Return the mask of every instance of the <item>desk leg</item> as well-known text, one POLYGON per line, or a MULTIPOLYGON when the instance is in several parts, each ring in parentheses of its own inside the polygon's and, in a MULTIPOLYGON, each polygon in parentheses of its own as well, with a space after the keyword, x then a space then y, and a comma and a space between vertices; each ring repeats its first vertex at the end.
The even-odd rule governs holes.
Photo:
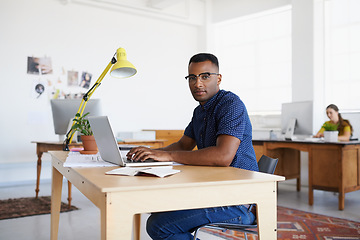
POLYGON ((270 239, 276 240, 277 238, 277 214, 276 187, 276 183, 274 183, 274 189, 273 194, 265 196, 264 195, 264 199, 266 199, 266 201, 258 202, 256 203, 257 209, 258 233, 259 240, 270 239))
POLYGON ((141 218, 141 214, 136 214, 134 217, 134 240, 140 240, 140 234, 141 218))
POLYGON ((309 185, 308 193, 309 197, 308 202, 309 200, 309 205, 312 206, 314 202, 313 191, 313 190, 312 186, 309 185))
POLYGON ((37 164, 37 171, 36 188, 35 190, 36 194, 36 198, 38 198, 39 188, 40 178, 42 162, 42 158, 43 152, 40 152, 38 149, 37 152, 37 157, 38 155, 37 164))
POLYGON ((339 193, 339 198, 338 196, 339 200, 339 210, 344 210, 345 204, 345 194, 343 189, 341 189, 339 193))
POLYGON ((53 240, 57 240, 58 238, 59 222, 60 213, 61 201, 62 181, 63 177, 61 173, 56 169, 53 166, 52 171, 52 184, 51 205, 51 220, 50 239, 53 240))
POLYGON ((71 205, 72 197, 71 193, 72 189, 72 185, 70 181, 68 181, 68 200, 67 198, 68 202, 68 208, 71 209, 71 205))
MULTIPOLYGON (((136 214, 129 209, 130 208, 121 204, 113 204, 122 202, 117 199, 113 201, 115 202, 111 202, 109 195, 105 198, 103 206, 100 207, 101 217, 101 240, 109 240, 128 239, 132 239, 133 233, 133 223, 137 223, 140 214, 136 214)), ((134 235, 134 240, 140 240, 139 235, 138 237, 136 232, 134 235)), ((135 230, 140 229, 139 225, 135 226, 135 230)))
POLYGON ((308 203, 311 207, 312 206, 314 202, 313 191, 313 158, 312 154, 313 155, 311 148, 308 152, 309 153, 308 156, 308 203))
POLYGON ((300 192, 301 190, 301 182, 300 178, 301 177, 297 178, 296 182, 297 186, 297 191, 300 192))
MULTIPOLYGON (((339 210, 344 210, 345 204, 345 182, 344 184, 345 178, 345 173, 344 169, 345 169, 348 167, 350 167, 350 165, 346 165, 345 162, 350 160, 351 159, 347 159, 344 155, 345 155, 343 148, 341 148, 341 151, 338 151, 338 159, 337 161, 339 166, 338 173, 339 178, 338 193, 339 194, 338 199, 338 205, 339 210)), ((359 170, 358 168, 357 174, 359 175, 359 170)))

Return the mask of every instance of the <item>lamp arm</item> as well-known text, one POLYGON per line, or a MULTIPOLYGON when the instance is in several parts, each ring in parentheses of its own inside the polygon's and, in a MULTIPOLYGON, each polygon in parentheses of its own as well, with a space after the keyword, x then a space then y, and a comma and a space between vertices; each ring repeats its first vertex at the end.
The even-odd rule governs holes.
MULTIPOLYGON (((83 97, 78 110, 75 116, 75 119, 78 119, 77 115, 79 112, 80 116, 78 117, 82 116, 86 106, 87 102, 90 98, 96 89, 100 86, 101 82, 110 69, 112 65, 116 63, 117 60, 116 60, 114 56, 102 73, 94 84, 89 90, 89 91, 85 93, 83 97)), ((63 148, 64 151, 69 151, 69 145, 72 141, 75 131, 75 130, 71 128, 74 126, 76 121, 74 119, 72 125, 66 136, 66 138, 64 142, 65 144, 63 148)))

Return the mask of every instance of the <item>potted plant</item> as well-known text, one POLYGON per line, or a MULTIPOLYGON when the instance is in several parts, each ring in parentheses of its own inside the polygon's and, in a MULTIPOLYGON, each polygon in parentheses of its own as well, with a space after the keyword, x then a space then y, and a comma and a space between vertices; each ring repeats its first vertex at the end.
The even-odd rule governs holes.
POLYGON ((337 124, 333 124, 329 122, 325 122, 327 123, 324 123, 323 128, 325 129, 324 134, 324 141, 329 142, 337 142, 338 140, 338 129, 337 131, 338 126, 337 124))
POLYGON ((83 144, 84 150, 85 151, 80 151, 80 153, 85 154, 96 154, 98 151, 94 136, 93 135, 90 124, 86 116, 90 114, 89 112, 81 116, 78 112, 75 116, 75 120, 74 118, 75 123, 72 127, 72 129, 81 133, 81 139, 83 144))

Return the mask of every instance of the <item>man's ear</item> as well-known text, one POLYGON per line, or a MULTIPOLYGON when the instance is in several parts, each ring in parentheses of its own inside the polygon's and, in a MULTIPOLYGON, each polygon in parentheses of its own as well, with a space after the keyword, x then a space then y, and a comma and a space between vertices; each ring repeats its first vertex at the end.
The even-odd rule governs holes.
POLYGON ((220 85, 222 79, 222 75, 220 74, 218 75, 217 76, 217 85, 220 85))

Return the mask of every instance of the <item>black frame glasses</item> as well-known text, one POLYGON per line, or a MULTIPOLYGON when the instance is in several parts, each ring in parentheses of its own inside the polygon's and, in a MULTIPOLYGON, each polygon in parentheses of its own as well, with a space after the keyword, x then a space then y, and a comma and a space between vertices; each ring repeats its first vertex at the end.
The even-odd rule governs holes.
POLYGON ((201 73, 197 75, 193 74, 191 74, 185 77, 185 79, 189 81, 189 83, 195 83, 199 77, 201 82, 205 82, 210 79, 211 75, 221 75, 218 73, 203 72, 205 73, 201 73))

